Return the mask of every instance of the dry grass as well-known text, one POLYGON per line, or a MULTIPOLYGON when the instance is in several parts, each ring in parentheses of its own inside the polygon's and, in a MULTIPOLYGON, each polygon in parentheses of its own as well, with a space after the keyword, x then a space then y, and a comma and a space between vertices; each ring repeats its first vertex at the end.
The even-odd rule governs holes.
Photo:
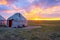
POLYGON ((40 22, 35 22, 33 21, 28 23, 30 24, 28 25, 32 26, 33 24, 33 27, 36 23, 36 25, 40 24, 38 25, 43 27, 41 28, 29 29, 17 28, 0 28, 0 40, 56 40, 54 39, 59 40, 60 40, 60 39, 57 38, 60 38, 60 24, 59 26, 60 22, 59 24, 60 20, 59 22, 57 21, 53 22, 55 21, 51 22, 53 21, 50 21, 46 23, 45 22, 47 21, 42 21, 42 24, 40 20, 40 22), (58 37, 58 35, 59 35, 59 36, 58 37))
MULTIPOLYGON (((51 38, 50 37, 52 33, 54 35, 53 33, 57 34, 56 33, 59 33, 60 36, 60 31, 58 31, 58 29, 55 29, 59 27, 55 27, 55 28, 54 27, 45 27, 44 25, 43 28, 35 28, 35 29, 32 29, 30 30, 30 29, 23 29, 23 28, 0 28, 0 40, 51 40, 51 38)), ((53 36, 54 37, 54 36, 53 36)), ((60 38, 60 37, 59 38, 60 38)), ((54 38, 53 39, 54 39, 54 38)))

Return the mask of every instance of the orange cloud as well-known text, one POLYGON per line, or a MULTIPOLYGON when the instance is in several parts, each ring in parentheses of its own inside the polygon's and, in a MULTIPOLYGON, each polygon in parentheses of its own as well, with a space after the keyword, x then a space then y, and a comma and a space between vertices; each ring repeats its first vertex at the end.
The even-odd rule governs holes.
MULTIPOLYGON (((27 20, 58 20, 59 19, 60 21, 60 18, 44 18, 40 16, 42 14, 49 14, 58 13, 59 12, 60 14, 60 6, 55 6, 48 8, 44 9, 38 6, 31 6, 30 8, 31 10, 29 12, 24 9, 16 7, 15 5, 11 5, 13 8, 13 10, 6 10, 3 12, 13 14, 17 12, 23 13, 21 14, 26 17, 27 20), (40 15, 38 15, 38 14, 39 14, 40 15)), ((43 16, 44 15, 42 15, 42 16, 43 16)))
POLYGON ((56 13, 58 13, 59 12, 60 14, 60 6, 54 6, 50 8, 47 8, 45 11, 45 13, 49 14, 56 13))
POLYGON ((55 13, 60 12, 60 6, 55 6, 44 9, 38 6, 35 6, 31 7, 31 9, 30 13, 36 14, 35 13, 47 14, 55 13))
MULTIPOLYGON (((36 6, 32 6, 31 9, 26 16, 28 20, 44 20, 42 19, 47 20, 51 20, 49 19, 54 20, 59 19, 60 21, 60 18, 49 18, 51 19, 47 18, 44 18, 38 15, 39 13, 41 15, 42 14, 46 14, 47 16, 47 14, 60 13, 60 6, 55 6, 48 8, 44 9, 40 7, 36 6)), ((42 16, 43 16, 44 15, 42 15, 42 16)))
POLYGON ((0 4, 5 5, 7 5, 7 1, 5 0, 1 0, 0 3, 0 4))

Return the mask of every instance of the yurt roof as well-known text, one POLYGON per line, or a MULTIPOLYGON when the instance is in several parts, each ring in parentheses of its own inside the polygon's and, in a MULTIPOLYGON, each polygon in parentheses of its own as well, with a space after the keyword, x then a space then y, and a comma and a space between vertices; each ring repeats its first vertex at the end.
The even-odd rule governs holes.
POLYGON ((12 20, 10 19, 17 20, 26 20, 26 19, 23 15, 19 13, 15 13, 14 15, 8 18, 8 20, 12 20))
POLYGON ((5 18, 0 15, 0 20, 5 20, 5 18))

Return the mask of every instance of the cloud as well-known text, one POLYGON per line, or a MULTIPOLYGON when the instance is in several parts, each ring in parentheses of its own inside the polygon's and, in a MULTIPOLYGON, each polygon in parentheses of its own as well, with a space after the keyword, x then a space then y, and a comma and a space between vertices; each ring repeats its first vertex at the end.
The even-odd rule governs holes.
POLYGON ((19 12, 25 16, 27 20, 28 18, 28 20, 35 19, 40 19, 45 18, 43 19, 48 18, 56 18, 57 16, 57 18, 60 17, 60 10, 60 6, 56 6, 50 7, 45 9, 38 6, 33 5, 29 7, 31 9, 29 11, 25 11, 27 10, 20 8, 16 8, 18 7, 14 5, 10 6, 14 9, 12 10, 5 10, 2 12, 7 13, 9 14, 7 15, 12 15, 17 12, 19 12), (33 17, 33 15, 34 15, 34 16, 33 17), (58 16, 58 15, 59 15, 59 16, 58 16))
POLYGON ((31 6, 31 8, 29 9, 31 9, 26 16, 28 19, 36 19, 40 18, 38 19, 45 18, 58 18, 59 17, 60 19, 60 6, 56 6, 50 7, 45 9, 38 6, 31 6), (34 16, 33 17, 33 15, 34 15, 34 16))
POLYGON ((30 9, 31 9, 30 12, 33 13, 37 13, 48 14, 56 13, 60 13, 60 6, 56 6, 50 7, 45 9, 38 6, 31 6, 30 9))
POLYGON ((7 5, 7 1, 5 0, 0 0, 0 4, 5 5, 7 5))
POLYGON ((27 0, 28 2, 32 3, 36 0, 27 0))
POLYGON ((32 4, 43 7, 44 8, 55 6, 56 6, 60 5, 60 0, 34 0, 34 2, 32 4))
POLYGON ((4 5, 0 5, 0 11, 8 10, 12 10, 14 8, 4 5))
POLYGON ((49 18, 47 19, 52 18, 60 18, 60 0, 0 0, 0 11, 2 16, 4 14, 6 16, 10 16, 17 12, 19 12, 25 16, 26 18, 31 20, 32 19, 42 19, 49 18))

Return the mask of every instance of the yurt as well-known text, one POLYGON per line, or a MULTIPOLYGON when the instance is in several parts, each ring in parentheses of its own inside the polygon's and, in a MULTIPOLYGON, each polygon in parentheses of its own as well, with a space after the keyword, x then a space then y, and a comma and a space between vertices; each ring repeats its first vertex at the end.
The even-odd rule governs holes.
POLYGON ((6 25, 6 21, 0 14, 0 27, 6 25))
POLYGON ((17 13, 7 19, 7 27, 11 27, 15 28, 13 27, 17 28, 20 27, 18 28, 25 27, 27 26, 27 21, 25 17, 21 14, 19 13, 17 13))

